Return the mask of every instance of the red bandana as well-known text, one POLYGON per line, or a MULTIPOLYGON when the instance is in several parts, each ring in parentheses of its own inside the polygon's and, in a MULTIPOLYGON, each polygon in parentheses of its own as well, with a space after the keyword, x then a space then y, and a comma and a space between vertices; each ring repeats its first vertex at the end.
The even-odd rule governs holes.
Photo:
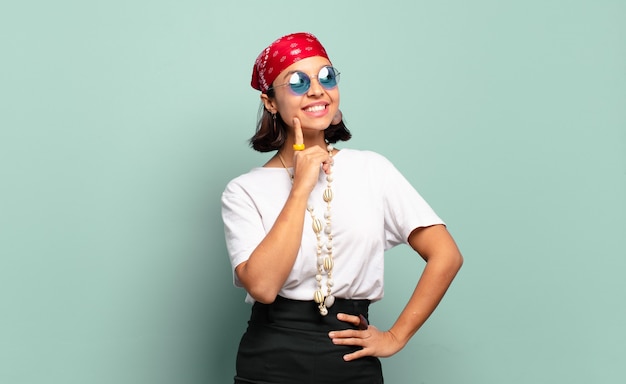
POLYGON ((279 74, 293 63, 306 58, 316 56, 320 56, 328 59, 328 56, 324 48, 314 35, 302 32, 284 36, 278 39, 260 53, 255 62, 252 75, 251 85, 253 88, 265 93, 279 74))

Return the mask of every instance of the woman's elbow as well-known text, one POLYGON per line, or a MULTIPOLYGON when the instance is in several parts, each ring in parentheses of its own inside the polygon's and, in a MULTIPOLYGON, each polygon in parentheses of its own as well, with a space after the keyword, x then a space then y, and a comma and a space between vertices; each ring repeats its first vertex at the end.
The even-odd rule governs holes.
POLYGON ((458 272, 461 268, 463 266, 464 260, 463 256, 459 253, 458 252, 458 256, 455 259, 455 271, 458 272))
POLYGON ((464 260, 460 252, 451 252, 447 257, 442 259, 442 265, 445 270, 445 274, 454 278, 462 267, 464 260))
POLYGON ((458 250, 453 257, 452 260, 453 265, 455 266, 457 270, 460 270, 464 262, 464 259, 462 255, 458 250))
POLYGON ((432 255, 426 260, 430 264, 436 265, 435 269, 436 268, 440 270, 447 275, 455 276, 461 268, 464 262, 463 257, 460 252, 456 251, 452 251, 448 252, 442 252, 432 255))
POLYGON ((247 287, 247 291, 254 300, 263 304, 271 304, 275 301, 277 296, 278 296, 277 293, 271 292, 267 290, 263 290, 250 288, 248 289, 247 287))
POLYGON ((247 261, 239 265, 235 270, 238 279, 243 287, 252 298, 256 301, 265 304, 270 304, 274 302, 278 294, 280 288, 272 284, 266 279, 262 279, 250 275, 247 270, 247 261))

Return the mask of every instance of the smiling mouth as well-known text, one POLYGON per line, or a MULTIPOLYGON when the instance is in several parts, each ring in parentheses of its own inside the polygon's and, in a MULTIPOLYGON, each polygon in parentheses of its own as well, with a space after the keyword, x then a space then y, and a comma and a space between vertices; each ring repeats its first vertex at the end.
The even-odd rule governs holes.
POLYGON ((304 111, 309 112, 317 112, 322 111, 326 109, 326 105, 316 105, 304 109, 304 111))

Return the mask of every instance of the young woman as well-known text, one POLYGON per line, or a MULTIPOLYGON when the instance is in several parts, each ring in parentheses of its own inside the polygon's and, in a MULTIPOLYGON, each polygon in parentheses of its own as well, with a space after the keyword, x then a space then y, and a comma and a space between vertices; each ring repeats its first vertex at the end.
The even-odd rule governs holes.
POLYGON ((385 157, 373 152, 334 148, 333 143, 350 139, 351 135, 344 124, 339 109, 338 70, 334 68, 322 44, 310 33, 294 33, 280 38, 261 52, 254 65, 251 86, 261 92, 262 109, 256 133, 251 140, 252 148, 262 152, 277 151, 266 164, 234 179, 227 186, 222 197, 222 210, 227 246, 233 269, 234 283, 247 291, 246 301, 253 304, 248 328, 241 341, 237 357, 235 383, 383 383, 379 357, 388 357, 400 351, 436 308, 462 264, 462 256, 442 221, 418 193, 385 157), (410 299, 392 327, 385 331, 368 324, 368 305, 383 298, 383 279, 384 251, 398 244, 409 244, 427 263, 410 299))

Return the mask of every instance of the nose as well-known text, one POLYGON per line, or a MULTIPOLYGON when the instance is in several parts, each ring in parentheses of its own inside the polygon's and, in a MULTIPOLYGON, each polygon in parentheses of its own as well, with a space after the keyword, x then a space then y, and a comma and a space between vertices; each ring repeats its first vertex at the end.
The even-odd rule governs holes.
POLYGON ((324 91, 324 89, 316 76, 315 78, 311 78, 310 83, 310 87, 307 93, 310 96, 319 96, 323 95, 324 91))

